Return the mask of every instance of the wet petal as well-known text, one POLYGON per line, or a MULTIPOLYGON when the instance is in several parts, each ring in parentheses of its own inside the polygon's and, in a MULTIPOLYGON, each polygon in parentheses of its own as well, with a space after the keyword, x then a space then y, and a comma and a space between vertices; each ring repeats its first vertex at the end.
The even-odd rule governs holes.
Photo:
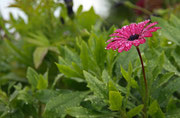
POLYGON ((139 39, 140 44, 144 44, 146 41, 146 39, 142 38, 143 39, 139 39))
POLYGON ((110 37, 114 36, 127 38, 129 37, 126 37, 126 35, 118 33, 114 33, 110 35, 110 37))
POLYGON ((155 23, 149 23, 151 24, 147 25, 148 26, 144 28, 143 32, 146 31, 151 27, 159 23, 157 22, 153 22, 155 23))
POLYGON ((152 27, 154 28, 150 28, 150 29, 146 31, 153 32, 154 32, 158 30, 158 29, 162 29, 159 27, 152 27))
POLYGON ((143 33, 142 36, 143 37, 152 37, 152 33, 147 31, 148 32, 143 33))
POLYGON ((136 33, 137 26, 136 23, 134 23, 130 24, 129 28, 130 26, 131 35, 135 35, 136 33))
POLYGON ((143 29, 146 25, 146 24, 150 22, 150 20, 146 20, 137 24, 137 30, 138 34, 142 34, 141 33, 143 29))
POLYGON ((129 38, 131 36, 131 32, 130 31, 129 26, 124 26, 123 28, 122 26, 123 34, 127 37, 125 38, 129 38))
POLYGON ((119 54, 120 53, 124 50, 124 46, 121 46, 118 50, 119 54))
POLYGON ((132 45, 131 41, 128 41, 125 45, 125 46, 124 50, 127 51, 131 49, 132 45))
POLYGON ((138 40, 134 40, 133 43, 134 46, 139 46, 140 45, 140 41, 138 40))

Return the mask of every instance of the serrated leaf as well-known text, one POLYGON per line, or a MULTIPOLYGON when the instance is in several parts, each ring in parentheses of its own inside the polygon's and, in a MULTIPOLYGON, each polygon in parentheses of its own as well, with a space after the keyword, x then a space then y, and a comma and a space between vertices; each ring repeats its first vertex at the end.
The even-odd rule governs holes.
POLYGON ((107 99, 107 93, 108 95, 107 91, 108 92, 106 87, 105 84, 92 75, 86 71, 83 71, 83 73, 87 82, 87 85, 95 95, 99 96, 100 98, 107 99))
POLYGON ((129 111, 128 112, 127 114, 128 118, 131 118, 139 114, 142 110, 144 106, 145 105, 139 105, 129 111))
POLYGON ((68 64, 71 64, 73 62, 77 64, 78 65, 80 65, 80 58, 78 54, 74 51, 66 46, 62 49, 64 49, 64 58, 68 64))
POLYGON ((103 82, 107 84, 109 82, 110 78, 110 77, 107 71, 104 69, 102 73, 102 78, 103 82))
POLYGON ((88 28, 86 29, 90 30, 92 25, 94 25, 97 21, 99 17, 100 16, 96 15, 94 10, 92 6, 90 9, 90 10, 79 14, 77 17, 77 20, 78 24, 84 28, 88 28), (89 17, 90 16, 92 17, 89 17))
POLYGON ((106 115, 109 115, 104 113, 104 114, 97 112, 95 112, 86 108, 80 107, 73 107, 71 108, 70 108, 66 110, 67 114, 69 114, 71 116, 78 118, 98 118, 103 117, 104 118, 108 118, 108 116, 106 115))
POLYGON ((178 44, 180 44, 180 37, 179 33, 180 35, 180 30, 175 27, 174 27, 171 25, 165 20, 159 17, 151 17, 152 21, 154 21, 158 22, 160 27, 161 27, 161 30, 160 30, 164 36, 168 38, 168 40, 170 40, 175 43, 178 44))
POLYGON ((118 91, 118 90, 115 85, 112 81, 109 81, 108 86, 109 91, 118 91))
POLYGON ((58 91, 51 90, 47 89, 42 89, 44 90, 38 90, 35 94, 35 98, 39 100, 39 101, 43 103, 47 103, 48 101, 54 97, 58 96, 60 92, 58 91))
POLYGON ((110 109, 113 111, 117 111, 121 109, 122 103, 123 98, 120 92, 116 91, 109 91, 109 99, 110 109))
POLYGON ((157 89, 156 90, 154 93, 152 93, 153 98, 157 99, 157 100, 160 105, 160 106, 164 106, 164 108, 167 104, 169 100, 175 91, 179 90, 180 88, 179 84, 180 86, 180 78, 175 78, 173 79, 171 80, 173 81, 169 81, 169 82, 166 86, 162 87, 161 87, 157 89))
POLYGON ((36 68, 38 68, 41 64, 48 51, 48 48, 46 47, 37 47, 34 52, 33 55, 33 59, 35 67, 36 68))
POLYGON ((67 93, 61 94, 56 97, 55 97, 50 100, 49 101, 46 105, 45 110, 45 117, 53 118, 56 117, 60 117, 65 114, 66 114, 66 110, 72 107, 75 107, 80 105, 80 103, 83 99, 87 93, 85 92, 71 92, 67 93))

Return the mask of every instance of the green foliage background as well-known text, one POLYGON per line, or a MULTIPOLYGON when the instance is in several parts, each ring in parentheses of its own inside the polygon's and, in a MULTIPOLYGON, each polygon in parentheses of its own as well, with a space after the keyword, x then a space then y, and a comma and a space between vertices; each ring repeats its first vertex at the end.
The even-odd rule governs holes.
MULTIPOLYGON (((127 19, 137 22, 144 20, 147 16, 146 15, 137 17, 133 16, 128 16, 129 18, 122 16, 118 23, 115 19, 104 19, 95 13, 93 7, 87 11, 82 11, 84 6, 80 6, 76 13, 68 14, 67 4, 50 0, 40 0, 40 2, 33 0, 16 0, 16 2, 8 7, 16 7, 21 9, 28 17, 27 23, 20 16, 17 20, 10 13, 10 20, 5 20, 0 15, 0 108, 0 118, 71 118, 75 117, 80 118, 139 118, 143 117, 143 111, 144 104, 142 101, 144 94, 144 89, 141 66, 135 47, 127 52, 120 53, 110 50, 105 50, 106 45, 106 41, 114 30, 122 26, 130 23, 127 19), (59 17, 54 17, 54 12, 57 8, 61 8, 59 17), (121 24, 111 26, 112 21, 115 24, 121 24), (6 27, 7 23, 11 27, 6 27)), ((180 42, 180 16, 178 16, 180 5, 174 6, 174 3, 172 3, 173 10, 168 7, 151 13, 158 13, 159 17, 150 16, 152 22, 157 21, 162 29, 157 32, 153 33, 153 37, 147 39, 146 43, 140 46, 145 66, 147 76, 149 93, 148 113, 148 117, 157 118, 176 118, 180 117, 180 42)), ((132 5, 128 6, 124 5, 133 12, 132 5)), ((165 6, 169 2, 165 1, 165 6)))

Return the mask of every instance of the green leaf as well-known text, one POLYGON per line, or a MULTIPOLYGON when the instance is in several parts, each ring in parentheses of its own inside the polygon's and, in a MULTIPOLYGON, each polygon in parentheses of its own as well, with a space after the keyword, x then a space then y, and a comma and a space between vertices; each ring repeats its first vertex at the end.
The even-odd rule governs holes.
POLYGON ((44 89, 42 90, 38 90, 35 94, 36 99, 37 99, 41 102, 46 104, 48 101, 54 97, 58 96, 60 92, 58 91, 56 91, 48 89, 44 89))
POLYGON ((58 95, 60 96, 55 97, 50 100, 49 101, 46 105, 45 109, 45 113, 44 116, 51 118, 60 117, 61 117, 61 116, 66 114, 66 110, 72 107, 74 107, 79 106, 81 102, 86 95, 88 93, 84 92, 71 92, 67 93, 67 92, 63 94, 58 95))
POLYGON ((168 102, 167 107, 166 105, 166 110, 167 114, 173 114, 180 110, 180 108, 179 110, 177 103, 178 105, 179 100, 174 97, 171 97, 169 101, 168 102))
POLYGON ((31 33, 30 36, 31 37, 26 38, 25 41, 26 41, 37 46, 45 46, 46 47, 50 45, 50 43, 46 36, 41 32, 39 32, 36 34, 31 33))
POLYGON ((99 17, 100 16, 96 15, 94 10, 92 6, 90 9, 91 10, 78 14, 77 19, 78 24, 82 27, 84 28, 88 28, 86 29, 90 30, 92 25, 96 25, 95 24, 97 21, 99 17), (89 17, 90 16, 92 17, 89 17))
POLYGON ((128 118, 131 118, 139 114, 142 110, 144 106, 145 105, 139 105, 129 111, 128 112, 127 114, 128 118))
POLYGON ((8 97, 6 93, 0 89, 0 104, 2 102, 8 104, 8 97))
POLYGON ((121 65, 121 72, 123 76, 127 82, 130 82, 130 78, 131 78, 129 74, 127 74, 129 73, 125 71, 121 65))
POLYGON ((77 15, 77 16, 81 13, 83 9, 83 5, 80 5, 76 13, 77 15))
POLYGON ((94 51, 93 50, 94 57, 96 61, 96 62, 102 71, 104 68, 104 63, 106 55, 105 45, 104 41, 105 42, 104 38, 101 36, 102 37, 97 38, 99 37, 96 37, 96 45, 94 51))
POLYGON ((69 114, 71 116, 78 118, 98 118, 103 117, 104 118, 108 118, 107 114, 108 115, 109 114, 104 113, 104 114, 96 112, 93 111, 86 108, 80 107, 74 107, 70 108, 66 110, 67 114, 69 114))
POLYGON ((109 94, 109 100, 110 108, 112 111, 116 111, 121 109, 123 97, 122 97, 120 92, 116 91, 110 91, 109 94))
POLYGON ((171 25, 165 20, 159 17, 151 17, 152 21, 154 22, 154 21, 158 22, 160 27, 161 27, 161 30, 160 30, 164 36, 168 38, 168 40, 170 40, 175 43, 178 44, 180 44, 180 37, 179 33, 180 35, 180 30, 175 27, 174 27, 171 25))
POLYGON ((131 77, 133 70, 132 63, 130 62, 129 61, 128 70, 128 75, 130 75, 131 77))
POLYGON ((150 105, 149 107, 148 114, 152 115, 151 116, 157 112, 159 108, 158 104, 156 100, 154 100, 150 105))
POLYGON ((175 50, 173 50, 172 55, 173 56, 175 60, 179 67, 180 65, 180 54, 179 49, 180 51, 180 46, 176 46, 175 50))
POLYGON ((157 100, 161 107, 165 107, 167 104, 169 100, 175 91, 179 90, 180 88, 180 78, 178 77, 176 78, 174 78, 170 81, 166 85, 161 87, 157 89, 156 90, 156 91, 152 93, 153 98, 156 99, 157 99, 157 100))
POLYGON ((103 82, 107 84, 109 81, 110 80, 111 80, 109 75, 107 71, 104 69, 102 73, 102 78, 103 82))
POLYGON ((180 28, 180 19, 173 14, 170 15, 170 20, 174 25, 175 27, 180 28))
POLYGON ((48 48, 46 47, 37 47, 34 52, 33 55, 33 57, 35 68, 38 68, 41 64, 42 63, 44 58, 46 55, 48 51, 48 48))
POLYGON ((109 81, 108 86, 109 91, 118 91, 117 87, 115 85, 112 81, 109 81))
POLYGON ((92 75, 86 71, 83 71, 83 73, 87 82, 87 85, 95 95, 100 97, 101 98, 106 99, 108 98, 107 95, 108 97, 107 93, 108 95, 107 91, 108 92, 106 87, 105 84, 92 75))
POLYGON ((149 115, 153 118, 165 118, 165 115, 164 114, 159 106, 158 102, 155 100, 150 104, 150 106, 148 112, 149 115))
POLYGON ((68 66, 59 64, 56 63, 57 66, 60 72, 69 77, 76 77, 83 78, 81 74, 75 71, 75 70, 68 66))
POLYGON ((17 99, 20 100, 25 101, 23 102, 28 103, 32 104, 35 99, 34 99, 32 90, 28 87, 27 87, 23 88, 23 89, 18 91, 19 93, 17 99))
POLYGON ((88 70, 89 64, 89 58, 88 53, 89 55, 88 48, 87 44, 83 41, 82 42, 81 47, 81 51, 80 56, 83 68, 86 70, 88 70))
POLYGON ((12 51, 19 60, 25 64, 30 65, 31 65, 31 59, 24 53, 13 44, 13 42, 7 39, 5 41, 7 45, 12 51))
POLYGON ((74 51, 66 46, 63 48, 64 50, 63 49, 64 53, 64 58, 68 64, 71 64, 73 62, 77 64, 78 65, 80 65, 80 58, 78 54, 74 51))
POLYGON ((175 72, 175 76, 176 75, 180 76, 180 73, 175 66, 172 65, 170 61, 166 58, 165 59, 165 63, 163 67, 164 67, 164 69, 170 72, 175 72))
POLYGON ((134 87, 132 88, 137 88, 138 85, 136 81, 131 77, 132 71, 132 65, 130 62, 129 65, 128 72, 125 71, 121 65, 121 72, 123 76, 128 83, 129 85, 130 83, 130 86, 134 87))
POLYGON ((162 52, 159 56, 156 62, 157 65, 154 69, 152 73, 153 77, 153 79, 156 79, 157 77, 161 72, 162 71, 165 60, 164 52, 162 52))
POLYGON ((32 86, 35 88, 37 87, 38 80, 39 78, 38 74, 33 68, 29 67, 28 66, 27 72, 27 76, 26 76, 28 80, 28 81, 31 85, 32 86))
POLYGON ((42 76, 44 75, 39 75, 38 84, 37 85, 37 89, 40 89, 38 90, 42 89, 46 89, 48 86, 48 80, 47 79, 42 76))
POLYGON ((170 78, 171 80, 171 78, 174 74, 174 72, 168 72, 164 74, 163 75, 163 76, 157 80, 157 86, 158 84, 157 88, 158 87, 162 86, 167 83, 170 78))

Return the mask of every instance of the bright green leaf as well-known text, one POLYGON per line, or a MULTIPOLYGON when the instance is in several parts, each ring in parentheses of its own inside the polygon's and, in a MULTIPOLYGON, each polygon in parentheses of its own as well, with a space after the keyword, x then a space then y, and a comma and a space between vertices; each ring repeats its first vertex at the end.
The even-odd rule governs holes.
POLYGON ((142 110, 144 106, 145 105, 139 105, 129 111, 128 112, 127 114, 128 118, 131 118, 139 114, 142 110))
POLYGON ((123 98, 120 92, 116 91, 110 91, 109 94, 109 99, 110 109, 113 111, 117 111, 121 109, 122 103, 123 98))

